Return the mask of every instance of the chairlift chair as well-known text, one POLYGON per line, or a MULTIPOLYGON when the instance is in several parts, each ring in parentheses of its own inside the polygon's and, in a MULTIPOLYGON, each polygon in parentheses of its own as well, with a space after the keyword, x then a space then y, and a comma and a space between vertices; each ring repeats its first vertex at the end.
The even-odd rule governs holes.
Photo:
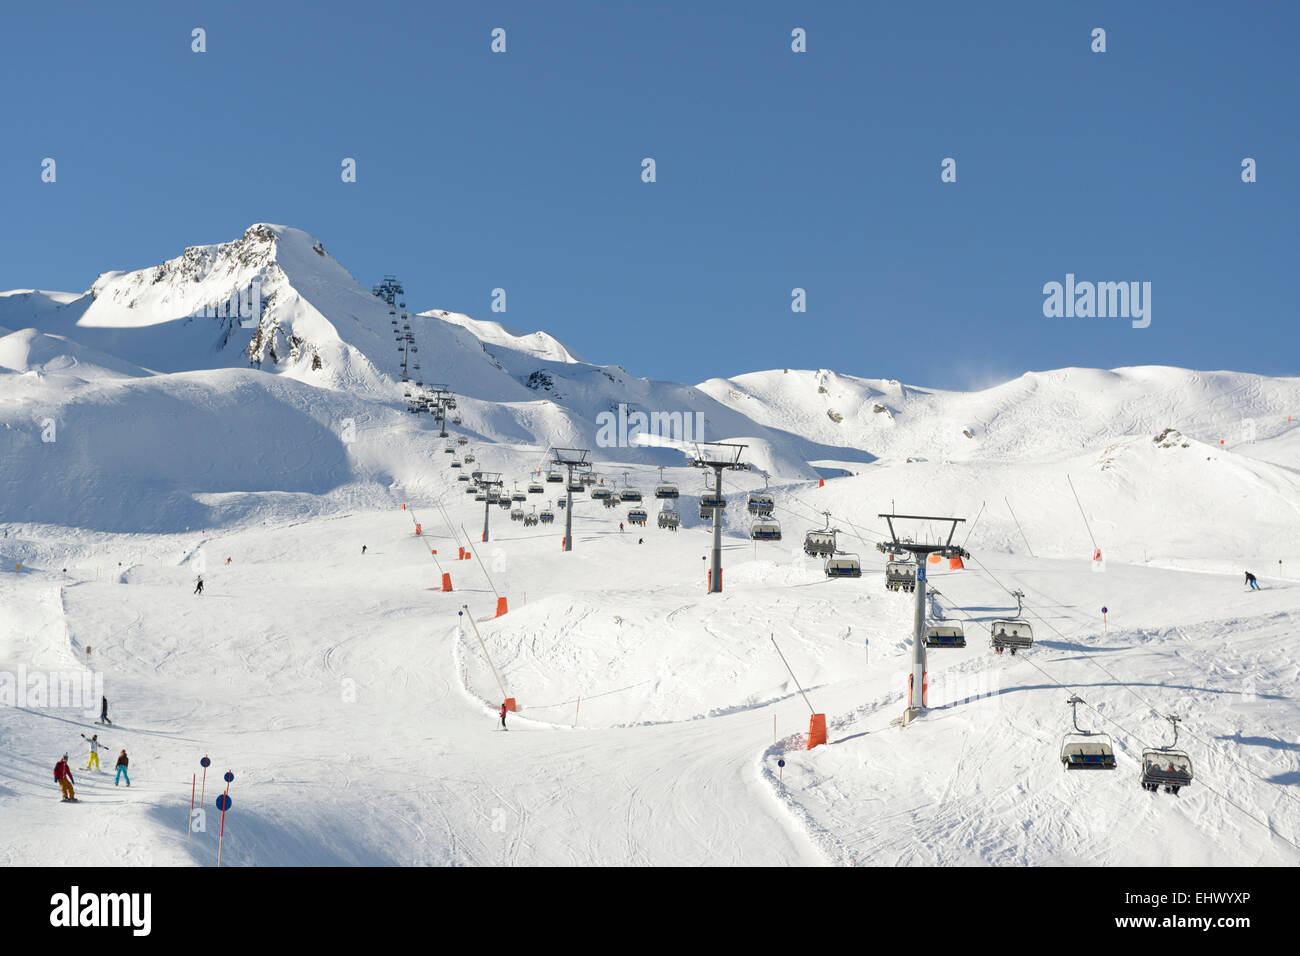
POLYGON ((462 473, 457 476, 457 482, 468 482, 469 480, 468 475, 462 473))
POLYGON ((612 498, 612 490, 606 487, 597 485, 591 488, 591 499, 596 500, 604 501, 612 498))
POLYGON ((1033 633, 1032 626, 1026 621, 1017 619, 995 620, 992 624, 990 630, 993 648, 996 653, 1001 653, 1008 648, 1013 656, 1019 650, 1031 648, 1033 644, 1033 633))
POLYGON ((466 453, 464 456, 464 461, 467 463, 471 463, 475 461, 475 456, 471 453, 466 453))
POLYGON ((677 530, 680 524, 680 516, 678 512, 674 510, 664 510, 659 513, 657 520, 658 527, 673 530, 677 530))
POLYGON ((886 566, 885 586, 887 590, 911 592, 915 590, 916 582, 916 565, 914 561, 902 560, 904 561, 891 561, 886 566))
POLYGON ((543 485, 535 481, 529 483, 527 490, 528 494, 542 494, 545 490, 543 485))
POLYGON ((546 483, 563 483, 564 477, 562 473, 553 470, 548 472, 546 478, 546 483))
POLYGON ((462 464, 459 460, 452 458, 454 459, 450 462, 450 466, 455 469, 459 469, 462 468, 462 464))
POLYGON ((644 527, 648 519, 648 514, 643 508, 631 508, 627 513, 627 523, 637 525, 644 527))
POLYGON ((1142 768, 1140 782, 1145 790, 1155 793, 1163 786, 1166 793, 1177 795, 1180 788, 1191 784, 1193 777, 1192 761, 1186 752, 1176 748, 1178 734, 1177 725, 1181 719, 1174 715, 1168 715, 1164 718, 1172 724, 1174 731, 1173 743, 1167 747, 1147 748, 1142 755, 1142 768))
POLYGON ((555 520, 555 515, 551 508, 551 503, 548 501, 546 506, 540 513, 538 517, 541 523, 550 524, 555 520))
POLYGON ((960 625, 938 625, 927 627, 925 635, 925 642, 927 647, 966 647, 966 642, 963 629, 960 625))
POLYGON ((1060 759, 1064 769, 1071 770, 1089 769, 1094 770, 1102 769, 1109 770, 1116 769, 1112 738, 1104 732, 1085 731, 1077 726, 1077 704, 1085 702, 1076 695, 1066 701, 1071 705, 1074 731, 1066 733, 1063 737, 1060 759))
POLYGON ((679 491, 676 485, 668 482, 664 478, 662 465, 659 470, 660 472, 660 484, 656 486, 654 494, 655 498, 659 500, 675 500, 679 498, 679 491))
POLYGON ((751 525, 750 536, 752 540, 760 541, 780 541, 782 536, 779 523, 772 519, 761 517, 751 525))
POLYGON ((556 505, 557 509, 561 510, 565 510, 567 506, 567 501, 563 498, 557 500, 556 505))
POLYGON ((585 490, 585 486, 582 481, 578 479, 575 479, 566 485, 567 491, 573 493, 581 493, 585 490))
POLYGON ((824 566, 825 573, 828 578, 861 578, 861 565, 859 557, 856 553, 838 552, 827 557, 824 566))
POLYGON ((456 440, 457 446, 465 446, 469 440, 465 436, 459 436, 456 440))
POLYGON ((525 518, 525 514, 522 509, 517 506, 510 509, 510 517, 512 521, 521 521, 525 518))
POLYGON ((498 501, 498 506, 503 510, 511 510, 512 504, 508 496, 502 495, 498 501))
POLYGON ((770 515, 774 509, 774 502, 772 496, 764 493, 752 493, 748 496, 747 503, 747 507, 750 514, 758 516, 763 516, 770 515))

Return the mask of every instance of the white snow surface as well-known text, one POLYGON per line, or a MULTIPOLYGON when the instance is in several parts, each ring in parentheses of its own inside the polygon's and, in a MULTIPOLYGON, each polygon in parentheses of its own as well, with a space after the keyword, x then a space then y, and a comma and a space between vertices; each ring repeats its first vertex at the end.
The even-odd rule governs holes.
MULTIPOLYGON (((410 311, 427 379, 450 385, 477 463, 523 486, 555 446, 589 446, 603 476, 645 493, 650 526, 618 528, 627 513, 575 495, 574 551, 561 552, 562 521, 529 529, 492 507, 490 537, 432 422, 406 413, 386 306, 358 284, 312 235, 287 227, 256 223, 237 241, 193 248, 156 268, 103 274, 87 294, 17 291, 0 300, 0 581, 0 863, 213 865, 221 773, 234 771, 222 865, 460 864, 1021 865, 1294 865, 1300 861, 1300 665, 1294 649, 1300 575, 1300 380, 1158 367, 1034 372, 981 392, 942 391, 820 370, 775 370, 686 386, 587 363, 555 338, 440 310, 410 311), (955 538, 973 553, 963 571, 931 566, 941 608, 966 626, 967 648, 929 651, 929 712, 900 729, 915 598, 883 589, 883 511, 964 516, 955 538), (701 412, 711 439, 744 441, 757 471, 727 475, 723 594, 704 592, 710 534, 696 514, 703 478, 675 447, 596 448, 598 412, 630 409, 701 412), (98 709, 14 700, 18 675, 101 675, 115 724, 96 726, 98 709), (1179 743, 1195 760, 1196 781, 1176 797, 1138 786, 1141 749, 1167 741, 1166 713, 1182 716, 1179 743), (1085 699, 1080 724, 1113 735, 1118 770, 1067 774, 1057 758, 1073 692, 1085 699), (830 581, 799 544, 825 513, 863 565, 862 579, 830 581), (989 622, 1013 612, 1021 588, 1037 645, 1016 657, 989 652, 989 622), (255 329, 193 312, 228 298, 259 274, 266 306, 255 329), (750 542, 744 493, 761 487, 767 471, 784 540, 750 542), (655 527, 660 464, 680 487, 681 532, 655 527), (50 771, 61 753, 70 753, 81 802, 61 805, 50 771), (186 834, 191 780, 209 754, 202 831, 186 834), (828 718, 830 744, 805 751, 806 696, 828 718), (103 773, 87 772, 83 735, 98 732, 109 750, 103 773), (113 786, 111 764, 122 747, 130 753, 132 788, 113 786), (521 705, 501 733, 496 712, 504 696, 521 705), (1255 571, 1265 590, 1246 590, 1242 570, 1255 571)), ((938 524, 906 522, 901 533, 938 535, 938 524)))

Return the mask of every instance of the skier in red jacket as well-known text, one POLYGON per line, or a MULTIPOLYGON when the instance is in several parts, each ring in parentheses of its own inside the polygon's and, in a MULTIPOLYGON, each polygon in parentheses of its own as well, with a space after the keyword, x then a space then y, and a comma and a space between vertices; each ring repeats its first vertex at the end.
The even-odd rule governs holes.
POLYGON ((507 730, 506 725, 507 706, 503 703, 500 710, 501 730, 507 730))
POLYGON ((64 801, 76 800, 73 785, 74 781, 72 773, 68 763, 68 757, 66 753, 54 768, 54 778, 59 785, 64 801))

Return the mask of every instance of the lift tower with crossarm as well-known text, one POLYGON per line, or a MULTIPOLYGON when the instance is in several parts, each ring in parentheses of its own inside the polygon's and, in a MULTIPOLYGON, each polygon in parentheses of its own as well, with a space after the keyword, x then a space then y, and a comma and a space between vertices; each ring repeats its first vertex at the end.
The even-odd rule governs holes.
POLYGON ((959 546, 952 545, 957 523, 964 523, 965 518, 883 514, 879 514, 887 521, 891 540, 877 543, 878 551, 892 554, 906 552, 913 554, 917 565, 916 577, 912 666, 908 681, 907 705, 901 724, 905 726, 925 712, 928 683, 925 637, 926 567, 929 555, 936 553, 949 558, 957 557, 968 558, 970 554, 959 546), (895 519, 931 522, 952 522, 948 537, 945 543, 918 543, 911 541, 900 541, 894 526, 895 519))

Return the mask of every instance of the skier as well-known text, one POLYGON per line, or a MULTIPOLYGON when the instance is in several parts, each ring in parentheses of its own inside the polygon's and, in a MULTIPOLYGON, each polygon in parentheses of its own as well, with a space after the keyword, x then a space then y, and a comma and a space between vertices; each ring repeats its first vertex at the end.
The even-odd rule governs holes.
POLYGON ((71 802, 76 800, 73 784, 75 782, 68 763, 68 756, 66 752, 54 768, 54 778, 60 787, 63 801, 71 802))
POLYGON ((125 777, 127 787, 131 787, 128 771, 129 760, 125 749, 122 749, 116 764, 116 769, 115 786, 117 786, 119 781, 125 777))
POLYGON ((93 767, 96 771, 100 771, 99 748, 103 745, 99 742, 96 734, 89 738, 82 734, 82 739, 87 741, 89 745, 89 755, 88 762, 85 769, 89 770, 93 767))
POLYGON ((620 532, 624 532, 624 527, 623 523, 620 522, 619 526, 620 532))
POLYGON ((203 580, 200 574, 197 579, 197 582, 194 594, 201 595, 203 591, 203 580))
POLYGON ((363 546, 361 550, 362 556, 363 554, 363 557, 367 550, 367 546, 363 545, 363 546))
POLYGON ((1246 582, 1252 590, 1260 590, 1256 577, 1250 572, 1246 570, 1245 575, 1246 582))
POLYGON ((232 558, 228 556, 225 563, 228 567, 231 563, 232 561, 232 558))
POLYGON ((638 540, 638 544, 643 544, 644 539, 643 538, 639 538, 638 540))
POLYGON ((112 723, 108 716, 108 702, 106 696, 101 696, 101 712, 100 723, 107 725, 111 725, 112 723))
POLYGON ((500 710, 501 730, 507 730, 506 725, 507 706, 503 703, 500 710))

